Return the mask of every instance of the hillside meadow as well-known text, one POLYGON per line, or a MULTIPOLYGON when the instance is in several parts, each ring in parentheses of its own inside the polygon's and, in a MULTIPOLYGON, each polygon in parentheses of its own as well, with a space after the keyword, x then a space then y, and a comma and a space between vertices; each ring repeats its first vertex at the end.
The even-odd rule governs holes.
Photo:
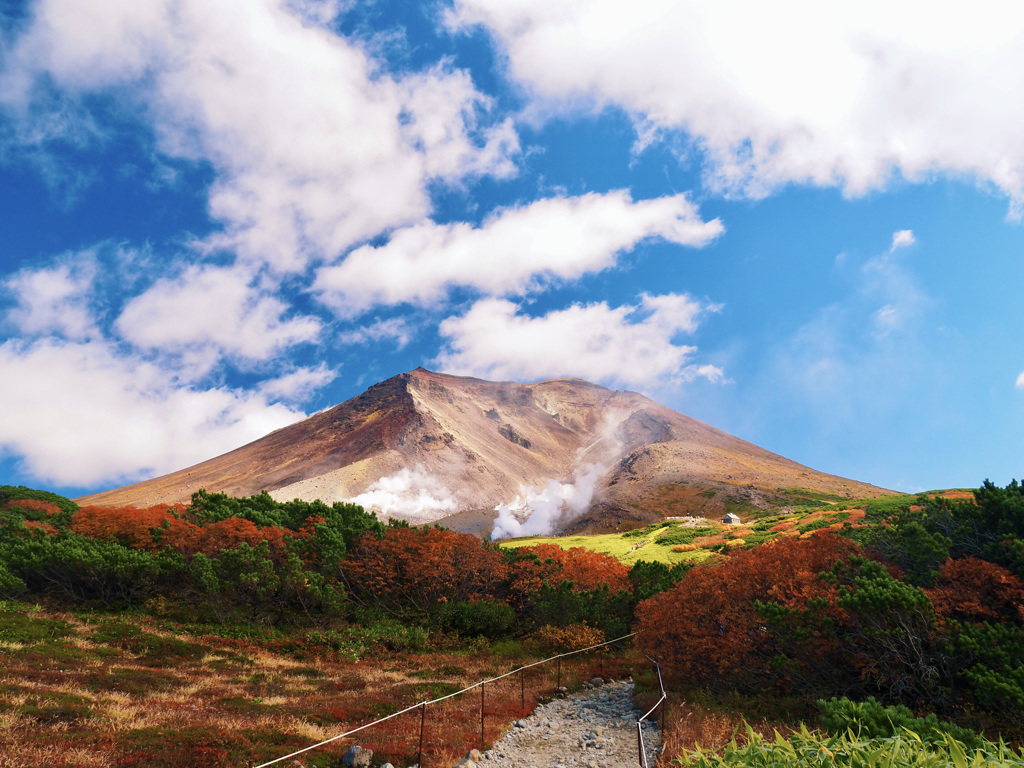
MULTIPOLYGON (((443 528, 385 524, 355 505, 273 501, 266 493, 241 499, 199 491, 189 504, 149 507, 84 507, 45 491, 7 486, 0 495, 0 766, 225 767, 257 764, 545 656, 636 632, 635 643, 508 679, 487 690, 484 743, 547 695, 595 675, 635 678, 640 706, 656 701, 657 682, 645 655, 658 659, 670 694, 665 713, 663 766, 678 760, 710 765, 722 757, 753 765, 767 753, 777 765, 795 765, 813 750, 957 766, 962 752, 976 762, 1018 765, 1020 755, 999 744, 1020 745, 1024 730, 1024 493, 1016 483, 1001 489, 987 483, 975 490, 849 501, 823 499, 728 526, 700 519, 670 519, 620 535, 488 542, 443 528)), ((480 743, 479 702, 473 693, 427 709, 423 765, 446 765, 480 743)), ((415 763, 420 723, 415 711, 360 735, 357 741, 399 766, 415 763)), ((352 741, 339 741, 302 757, 307 766, 334 767, 352 741)))
MULTIPOLYGON (((568 549, 577 547, 612 556, 629 567, 640 561, 663 563, 670 566, 682 563, 697 564, 731 548, 756 546, 778 538, 809 535, 818 530, 848 531, 863 525, 866 518, 876 519, 881 515, 915 503, 918 497, 899 494, 868 499, 836 501, 834 496, 816 496, 809 490, 798 493, 807 504, 780 512, 747 507, 742 510, 747 516, 739 525, 699 517, 673 518, 627 532, 595 535, 511 538, 500 540, 500 546, 509 548, 530 547, 542 544, 568 549)), ((955 490, 931 492, 933 496, 962 498, 970 492, 955 490)))

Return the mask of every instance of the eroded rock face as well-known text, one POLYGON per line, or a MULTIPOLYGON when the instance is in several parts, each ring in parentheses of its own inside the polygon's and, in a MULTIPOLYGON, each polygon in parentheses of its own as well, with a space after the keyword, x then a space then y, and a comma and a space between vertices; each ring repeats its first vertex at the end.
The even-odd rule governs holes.
POLYGON ((757 504, 779 488, 802 488, 855 497, 877 496, 882 489, 811 470, 674 411, 636 393, 610 390, 578 379, 555 379, 528 385, 451 376, 418 369, 380 383, 348 401, 221 456, 169 475, 80 499, 80 503, 146 505, 187 501, 198 488, 247 496, 267 489, 277 500, 320 499, 328 503, 353 499, 373 509, 374 488, 406 486, 405 491, 415 502, 415 494, 444 503, 409 505, 391 514, 416 522, 431 522, 458 510, 488 510, 553 481, 571 483, 588 472, 596 473, 593 496, 574 526, 583 531, 626 529, 667 515, 701 514, 717 518, 730 497, 757 504))

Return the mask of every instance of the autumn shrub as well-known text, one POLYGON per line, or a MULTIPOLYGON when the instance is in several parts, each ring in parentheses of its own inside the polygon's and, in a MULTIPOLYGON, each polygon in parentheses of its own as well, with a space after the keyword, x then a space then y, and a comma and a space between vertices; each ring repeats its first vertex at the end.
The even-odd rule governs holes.
POLYGON ((822 672, 829 675, 833 669, 831 657, 838 652, 833 629, 839 617, 835 610, 825 610, 837 588, 818 577, 856 549, 854 545, 831 534, 820 534, 808 540, 782 539, 754 549, 736 551, 718 565, 695 567, 676 586, 640 604, 637 609, 639 647, 659 660, 669 677, 716 689, 758 692, 774 687, 808 683, 822 672), (780 606, 792 614, 766 617, 765 605, 780 606), (778 642, 786 643, 789 653, 785 661, 778 659, 778 642))
POLYGON ((583 623, 578 623, 562 627, 544 625, 532 635, 533 640, 548 652, 563 652, 581 650, 605 642, 605 634, 599 629, 583 623))
POLYGON ((386 528, 382 537, 366 534, 359 538, 354 549, 340 567, 352 596, 363 605, 395 618, 421 622, 436 618, 446 603, 484 599, 501 593, 508 571, 507 563, 498 548, 471 535, 438 528, 410 528, 386 528))
POLYGON ((557 583, 568 580, 573 583, 576 589, 583 591, 593 590, 601 586, 606 586, 613 592, 633 589, 629 577, 629 569, 613 556, 579 547, 565 549, 553 544, 539 544, 534 546, 518 548, 518 559, 534 557, 537 568, 537 574, 541 580, 557 583))
POLYGON ((113 540, 129 548, 154 552, 158 551, 162 548, 158 540, 154 538, 154 532, 162 529, 165 523, 177 518, 167 504, 143 509, 132 507, 85 506, 81 508, 72 516, 69 528, 79 535, 99 540, 113 540))
POLYGON ((1001 566, 972 556, 956 560, 949 559, 939 567, 937 578, 933 587, 926 590, 939 617, 974 623, 988 621, 1020 623, 1024 620, 1024 580, 1001 566))
POLYGON ((0 485, 0 521, 20 519, 43 519, 40 515, 45 515, 51 522, 59 527, 66 526, 70 516, 79 508, 75 502, 65 497, 46 491, 20 486, 0 485))

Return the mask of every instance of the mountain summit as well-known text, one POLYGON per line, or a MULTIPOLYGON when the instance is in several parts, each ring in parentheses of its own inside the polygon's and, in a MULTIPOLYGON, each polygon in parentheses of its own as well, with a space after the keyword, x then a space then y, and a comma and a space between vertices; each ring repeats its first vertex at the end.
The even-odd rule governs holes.
POLYGON ((267 489, 276 500, 351 500, 386 514, 420 524, 470 510, 504 510, 498 524, 503 535, 564 530, 612 530, 688 512, 715 516, 725 511, 766 509, 809 494, 864 498, 885 493, 881 488, 812 470, 672 410, 636 393, 611 390, 579 379, 559 378, 527 385, 454 376, 417 369, 372 386, 361 395, 216 458, 164 476, 78 499, 82 504, 143 505, 187 501, 198 488, 246 496, 267 489))

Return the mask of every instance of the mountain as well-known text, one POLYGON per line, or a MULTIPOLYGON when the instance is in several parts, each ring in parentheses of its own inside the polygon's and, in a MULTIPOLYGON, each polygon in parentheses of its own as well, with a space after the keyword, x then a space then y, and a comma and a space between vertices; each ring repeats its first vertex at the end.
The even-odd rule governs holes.
POLYGON ((674 411, 634 392, 611 390, 579 379, 561 378, 526 385, 453 376, 418 369, 376 384, 360 395, 221 456, 157 478, 78 499, 80 504, 141 505, 187 501, 198 488, 248 496, 266 489, 277 500, 350 500, 417 523, 447 518, 457 526, 472 527, 472 511, 485 511, 484 522, 495 518, 494 507, 504 504, 505 534, 564 530, 593 531, 633 527, 670 515, 719 515, 726 510, 755 515, 789 503, 806 503, 807 497, 873 497, 887 492, 875 486, 815 471, 674 411), (531 509, 534 524, 519 530, 531 509))

